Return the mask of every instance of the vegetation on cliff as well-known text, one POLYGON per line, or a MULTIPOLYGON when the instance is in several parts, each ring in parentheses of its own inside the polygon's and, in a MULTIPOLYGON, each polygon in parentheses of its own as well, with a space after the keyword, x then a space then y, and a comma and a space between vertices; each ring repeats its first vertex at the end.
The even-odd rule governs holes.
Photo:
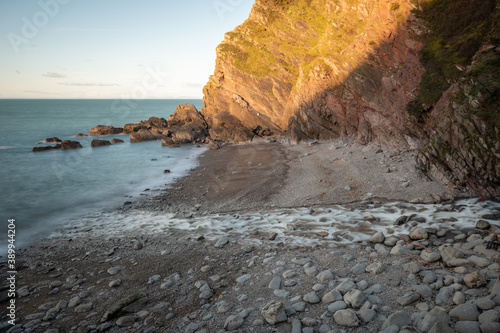
MULTIPOLYGON (((421 62, 425 68, 425 72, 422 78, 418 95, 415 100, 408 104, 408 112, 420 119, 423 113, 439 100, 444 92, 455 82, 461 79, 468 70, 473 58, 482 46, 486 44, 498 44, 498 37, 490 34, 493 25, 498 19, 498 15, 494 15, 497 4, 497 0, 428 0, 418 2, 419 7, 413 11, 417 17, 424 21, 429 30, 422 38, 425 44, 421 52, 421 62)), ((473 72, 467 76, 479 76, 485 73, 485 70, 498 72, 498 60, 489 59, 481 67, 476 66, 473 72)), ((486 90, 497 89, 493 81, 493 85, 486 90)))

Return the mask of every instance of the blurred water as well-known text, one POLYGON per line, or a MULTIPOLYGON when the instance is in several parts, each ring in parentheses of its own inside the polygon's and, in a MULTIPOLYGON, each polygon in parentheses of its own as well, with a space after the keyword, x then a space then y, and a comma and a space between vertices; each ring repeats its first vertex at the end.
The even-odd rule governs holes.
POLYGON ((198 154, 204 150, 191 145, 176 149, 162 147, 159 141, 139 143, 130 143, 128 135, 117 135, 100 138, 108 140, 115 137, 124 140, 124 144, 95 148, 90 148, 90 142, 97 137, 75 138, 78 133, 88 134, 89 129, 99 124, 118 126, 147 119, 152 116, 168 118, 179 104, 192 103, 200 110, 202 100, 144 100, 139 102, 106 100, 0 100, 0 245, 2 252, 7 242, 7 222, 10 217, 16 219, 17 245, 22 245, 35 236, 49 234, 54 228, 83 215, 119 205, 148 188, 170 181, 192 167, 198 154), (74 140, 82 143, 83 149, 64 151, 60 150, 32 153, 32 147, 44 145, 41 141, 55 136, 62 140, 74 140), (165 169, 173 170, 171 174, 164 174, 165 169))

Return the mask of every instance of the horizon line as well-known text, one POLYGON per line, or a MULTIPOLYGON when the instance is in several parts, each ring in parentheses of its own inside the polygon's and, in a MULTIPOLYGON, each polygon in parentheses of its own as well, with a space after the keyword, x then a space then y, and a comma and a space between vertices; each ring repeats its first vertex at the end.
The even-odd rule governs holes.
POLYGON ((168 98, 146 98, 142 99, 124 98, 51 98, 35 97, 29 98, 31 97, 19 98, 4 98, 0 97, 0 100, 132 100, 136 101, 149 100, 202 100, 203 98, 184 97, 168 98))

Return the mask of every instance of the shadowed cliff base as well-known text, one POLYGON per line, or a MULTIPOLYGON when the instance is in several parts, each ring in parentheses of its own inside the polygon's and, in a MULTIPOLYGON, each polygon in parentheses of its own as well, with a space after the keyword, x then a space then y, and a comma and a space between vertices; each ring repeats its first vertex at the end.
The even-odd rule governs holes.
POLYGON ((276 134, 284 133, 295 141, 314 139, 354 138, 359 143, 379 142, 401 150, 420 149, 418 164, 431 177, 439 181, 473 189, 477 194, 487 197, 500 196, 500 175, 497 167, 500 155, 500 132, 498 128, 498 78, 491 69, 498 69, 498 14, 497 1, 473 2, 437 0, 413 2, 396 0, 392 5, 378 3, 334 1, 311 1, 311 8, 325 8, 319 18, 311 17, 301 1, 289 2, 257 1, 248 21, 229 34, 219 48, 215 74, 205 88, 203 112, 212 126, 211 135, 216 138, 220 132, 222 139, 240 141, 252 139, 256 127, 268 128, 276 134), (297 38, 296 47, 289 45, 290 34, 297 38), (288 28, 281 26, 284 17, 291 22, 288 28), (219 130, 230 122, 232 130, 219 130), (294 16, 297 10, 303 14, 303 20, 294 16), (256 55, 260 56, 261 62, 250 62, 256 55), (269 64, 266 72, 257 66, 269 64), (368 23, 359 24, 361 17, 368 23), (442 94, 453 87, 454 91, 442 94), (347 19, 347 13, 355 16, 347 19), (480 57, 485 61, 475 62, 480 57), (288 54, 282 46, 289 48, 288 54))

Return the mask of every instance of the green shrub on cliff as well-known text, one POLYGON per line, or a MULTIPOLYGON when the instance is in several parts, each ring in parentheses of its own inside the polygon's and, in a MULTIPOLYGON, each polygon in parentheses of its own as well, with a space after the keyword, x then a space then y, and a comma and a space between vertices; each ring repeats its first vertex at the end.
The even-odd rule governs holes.
POLYGON ((419 7, 415 12, 416 16, 426 22, 430 32, 423 37, 424 45, 421 55, 421 61, 425 69, 420 86, 420 90, 416 99, 408 105, 407 110, 419 119, 425 110, 438 101, 444 91, 453 83, 463 76, 467 68, 471 63, 474 56, 482 45, 488 42, 491 37, 488 35, 494 23, 496 15, 497 0, 427 0, 416 3, 419 7))

